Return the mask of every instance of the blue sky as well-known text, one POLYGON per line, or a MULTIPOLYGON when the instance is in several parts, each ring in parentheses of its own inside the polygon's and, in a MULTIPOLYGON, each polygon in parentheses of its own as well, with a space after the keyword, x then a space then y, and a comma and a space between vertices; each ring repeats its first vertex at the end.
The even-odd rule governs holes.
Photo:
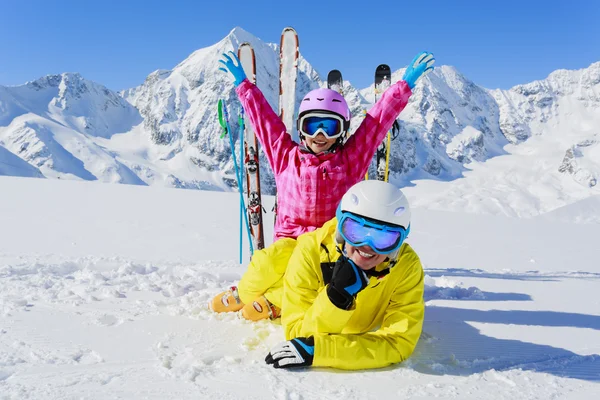
POLYGON ((387 7, 378 9, 384 2, 322 0, 274 1, 200 1, 110 0, 100 1, 0 0, 0 85, 16 85, 48 74, 79 71, 84 77, 118 90, 140 85, 149 73, 159 68, 171 69, 195 50, 217 43, 237 25, 265 41, 278 43, 281 30, 286 26, 293 26, 299 34, 301 53, 324 77, 330 69, 341 69, 345 79, 360 88, 369 86, 377 64, 387 63, 395 70, 404 66, 422 49, 434 52, 438 64, 452 65, 476 83, 488 88, 505 88, 543 78, 557 68, 578 69, 600 60, 600 1, 596 0, 444 1, 390 1, 387 7))

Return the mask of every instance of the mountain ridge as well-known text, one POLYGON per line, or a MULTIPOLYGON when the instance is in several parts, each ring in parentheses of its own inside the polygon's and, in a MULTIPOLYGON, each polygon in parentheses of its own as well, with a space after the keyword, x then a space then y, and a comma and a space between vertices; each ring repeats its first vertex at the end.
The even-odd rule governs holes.
MULTIPOLYGON (((170 70, 161 69, 151 72, 141 85, 117 93, 76 73, 52 74, 19 86, 0 87, 0 145, 39 170, 45 177, 215 190, 237 190, 229 141, 220 139, 220 129, 216 116, 216 103, 221 98, 228 104, 236 150, 239 155, 239 136, 237 119, 240 109, 230 77, 218 69, 222 53, 236 49, 243 42, 250 42, 255 49, 257 61, 257 84, 273 108, 277 109, 279 56, 277 44, 266 43, 240 27, 235 27, 223 39, 211 46, 196 50, 170 70)), ((399 118, 402 134, 391 144, 390 179, 399 186, 410 187, 423 180, 450 182, 464 178, 467 172, 490 159, 519 152, 519 146, 541 136, 545 145, 554 146, 548 168, 549 173, 567 177, 579 185, 577 199, 596 186, 600 167, 594 156, 598 151, 598 131, 593 127, 600 126, 600 61, 582 70, 555 70, 546 79, 516 86, 508 90, 488 89, 476 85, 452 66, 441 65, 418 83, 408 105, 399 118)), ((351 131, 362 121, 362 111, 372 103, 372 87, 360 89, 345 81, 345 93, 353 114, 351 131)), ((319 74, 300 53, 296 105, 308 91, 326 84, 319 74)), ((265 193, 275 193, 274 178, 262 154, 262 186, 265 193)), ((400 80, 405 68, 393 70, 392 81, 400 80)))

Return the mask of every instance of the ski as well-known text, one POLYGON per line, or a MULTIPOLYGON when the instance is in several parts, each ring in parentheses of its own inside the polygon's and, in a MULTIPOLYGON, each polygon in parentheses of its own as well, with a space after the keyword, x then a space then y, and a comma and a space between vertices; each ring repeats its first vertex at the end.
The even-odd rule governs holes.
POLYGON ((295 105, 297 73, 299 50, 299 45, 297 33, 292 27, 285 27, 282 33, 280 44, 280 69, 279 84, 280 88, 279 105, 279 115, 285 125, 288 132, 293 138, 295 105))
MULTIPOLYGON (((280 67, 279 86, 280 90, 279 103, 279 115, 283 122, 287 131, 291 136, 293 140, 298 141, 297 137, 294 136, 294 116, 296 97, 296 87, 299 52, 299 45, 298 36, 295 30, 290 27, 285 27, 282 33, 280 43, 280 67)), ((275 221, 277 212, 277 196, 274 205, 275 221)))
MULTIPOLYGON (((246 190, 248 219, 250 223, 250 229, 255 249, 259 250, 264 248, 264 238, 262 208, 261 192, 260 185, 259 150, 259 143, 251 125, 246 125, 243 116, 243 108, 240 122, 245 125, 244 152, 244 163, 246 170, 246 190)), ((255 53, 250 43, 244 42, 238 47, 238 57, 246 75, 251 82, 256 84, 256 70, 255 53)))
POLYGON ((338 70, 332 70, 328 73, 327 80, 327 84, 328 88, 336 91, 342 95, 344 95, 343 88, 343 80, 341 72, 338 70))
MULTIPOLYGON (((388 181, 389 161, 389 154, 391 134, 388 132, 386 139, 383 140, 376 152, 376 160, 377 180, 388 181)), ((379 97, 391 84, 391 70, 389 66, 385 64, 381 64, 376 68, 374 84, 374 102, 376 103, 379 97)))
MULTIPOLYGON (((342 74, 339 70, 335 69, 329 72, 327 78, 327 86, 328 88, 336 91, 344 97, 343 79, 342 74)), ((347 131, 344 140, 348 140, 350 136, 350 131, 347 131)))

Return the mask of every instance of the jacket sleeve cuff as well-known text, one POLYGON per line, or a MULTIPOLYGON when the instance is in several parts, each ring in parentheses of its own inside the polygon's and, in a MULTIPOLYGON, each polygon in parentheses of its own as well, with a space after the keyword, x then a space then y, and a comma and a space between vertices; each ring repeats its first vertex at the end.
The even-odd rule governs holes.
POLYGON ((407 102, 413 92, 407 82, 403 80, 399 81, 398 81, 397 85, 400 89, 399 90, 394 92, 394 97, 399 99, 403 99, 407 102))
POLYGON ((255 86, 247 79, 249 78, 245 78, 239 85, 235 87, 235 90, 239 97, 240 96, 243 95, 242 94, 247 92, 252 86, 255 86))

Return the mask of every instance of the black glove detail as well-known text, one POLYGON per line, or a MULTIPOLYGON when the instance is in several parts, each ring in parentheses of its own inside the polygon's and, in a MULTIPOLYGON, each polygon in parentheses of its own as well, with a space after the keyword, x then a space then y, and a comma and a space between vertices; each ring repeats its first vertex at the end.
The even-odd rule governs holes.
POLYGON ((347 310, 352 306, 357 294, 368 285, 369 280, 364 272, 351 260, 342 255, 335 264, 331 281, 327 289, 327 293, 330 300, 334 305, 341 309, 347 310))

